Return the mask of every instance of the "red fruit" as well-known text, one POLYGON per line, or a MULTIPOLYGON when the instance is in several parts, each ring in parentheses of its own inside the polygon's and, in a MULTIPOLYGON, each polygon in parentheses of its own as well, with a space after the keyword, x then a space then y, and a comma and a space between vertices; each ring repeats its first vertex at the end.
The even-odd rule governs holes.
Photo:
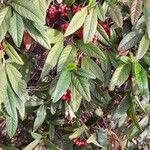
POLYGON ((66 90, 66 91, 62 97, 61 98, 62 100, 67 101, 71 99, 71 91, 70 90, 66 90))
POLYGON ((73 5, 72 8, 73 13, 75 13, 81 10, 81 7, 76 5, 73 5))
POLYGON ((56 18, 58 12, 56 6, 52 5, 51 5, 48 10, 48 14, 49 18, 53 19, 56 18))
POLYGON ((110 29, 103 21, 99 20, 98 19, 98 24, 101 25, 107 34, 109 37, 110 35, 110 29))
POLYGON ((63 30, 65 32, 69 25, 69 23, 67 21, 66 23, 62 23, 60 26, 61 30, 63 30))
POLYGON ((69 6, 68 8, 66 4, 60 4, 59 9, 58 10, 61 16, 66 17, 68 15, 67 12, 69 10, 70 10, 69 6))

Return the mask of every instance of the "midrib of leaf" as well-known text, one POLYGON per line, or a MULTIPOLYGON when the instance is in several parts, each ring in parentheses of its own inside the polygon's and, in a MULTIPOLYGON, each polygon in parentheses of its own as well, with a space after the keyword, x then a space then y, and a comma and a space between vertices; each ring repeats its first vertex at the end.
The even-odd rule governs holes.
MULTIPOLYGON (((88 83, 85 80, 87 79, 82 77, 79 77, 80 76, 74 75, 74 76, 78 81, 75 81, 79 83, 75 83, 78 84, 80 86, 81 86, 83 91, 83 90, 85 95, 87 96, 85 98, 86 98, 86 100, 90 101, 88 99, 90 98, 85 87, 83 84, 85 84, 83 83, 85 81, 85 83, 88 83), (84 81, 83 80, 84 80, 84 81)), ((77 87, 75 85, 76 89, 83 96, 83 94, 82 91, 80 91, 79 89, 77 89, 77 87)))
POLYGON ((87 14, 87 16, 84 23, 84 42, 87 43, 91 41, 92 37, 96 31, 97 25, 97 23, 93 22, 96 20, 97 21, 96 17, 97 19, 97 16, 96 11, 93 9, 95 8, 93 8, 90 13, 88 16, 87 14))

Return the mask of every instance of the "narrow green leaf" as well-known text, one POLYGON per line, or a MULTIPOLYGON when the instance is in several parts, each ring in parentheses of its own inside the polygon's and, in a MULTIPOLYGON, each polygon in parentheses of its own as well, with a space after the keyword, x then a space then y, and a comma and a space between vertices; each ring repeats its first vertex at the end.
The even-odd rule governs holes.
POLYGON ((94 61, 89 58, 83 58, 82 61, 82 68, 86 69, 87 70, 96 76, 96 78, 100 80, 100 81, 104 81, 104 74, 102 70, 94 61))
POLYGON ((30 21, 26 21, 25 24, 28 32, 34 40, 40 44, 47 49, 50 49, 51 48, 51 44, 49 39, 48 32, 47 34, 44 27, 43 27, 44 29, 41 28, 41 25, 38 25, 30 21))
POLYGON ((127 79, 130 73, 131 67, 129 64, 121 64, 123 65, 119 65, 115 71, 113 75, 109 86, 110 90, 114 90, 115 86, 116 86, 120 87, 127 79))
POLYGON ((136 59, 140 59, 144 56, 148 49, 150 44, 150 41, 146 35, 144 35, 141 41, 140 42, 140 43, 136 57, 138 58, 136 59))
POLYGON ((70 71, 66 70, 62 72, 57 83, 57 85, 55 90, 53 94, 52 93, 52 98, 54 103, 58 101, 69 87, 71 80, 71 75, 70 71))
POLYGON ((147 103, 149 100, 149 90, 148 81, 147 74, 143 67, 137 62, 133 64, 133 69, 135 78, 135 82, 138 86, 140 93, 143 98, 143 101, 144 99, 147 103))
POLYGON ((85 69, 80 68, 78 69, 74 72, 75 74, 80 76, 83 77, 91 79, 96 79, 96 75, 95 77, 94 73, 90 72, 85 69))
POLYGON ((131 31, 133 32, 128 33, 121 41, 118 47, 119 52, 120 51, 127 50, 131 48, 137 44, 141 39, 143 34, 135 31, 131 31))
POLYGON ((36 5, 35 8, 37 5, 38 9, 40 9, 42 13, 44 16, 45 17, 46 17, 47 5, 47 0, 42 0, 44 1, 38 0, 33 0, 33 4, 36 5))
POLYGON ((112 19, 117 26, 121 28, 123 24, 123 17, 120 9, 118 5, 111 5, 109 8, 109 13, 112 19))
POLYGON ((99 19, 103 21, 105 21, 105 16, 103 8, 99 3, 96 7, 97 14, 99 19))
POLYGON ((79 29, 83 24, 88 13, 87 8, 87 7, 83 8, 82 7, 81 11, 78 11, 73 17, 69 25, 69 26, 66 31, 64 35, 65 37, 70 35, 79 29))
POLYGON ((0 71, 1 75, 0 86, 1 84, 0 93, 1 93, 0 96, 0 112, 1 110, 1 103, 6 99, 7 91, 7 79, 5 70, 5 66, 4 65, 0 63, 0 71))
POLYGON ((70 105, 74 112, 77 112, 79 108, 81 103, 82 97, 76 89, 74 85, 71 84, 71 98, 70 105))
POLYGON ((28 96, 27 89, 26 91, 27 86, 25 82, 22 78, 22 76, 18 70, 12 65, 11 64, 7 64, 6 66, 6 70, 8 78, 14 91, 15 91, 16 95, 18 95, 18 97, 23 101, 21 102, 26 102, 28 100, 28 96))
POLYGON ((13 40, 16 45, 16 46, 20 47, 20 44, 21 46, 24 30, 24 25, 22 17, 17 13, 16 13, 14 10, 13 15, 10 20, 10 25, 9 32, 13 40))
POLYGON ((21 58, 13 47, 7 42, 5 42, 4 47, 4 49, 6 53, 9 57, 11 61, 16 63, 20 65, 23 65, 24 63, 21 58))
POLYGON ((27 0, 22 0, 24 1, 20 0, 12 0, 11 6, 22 16, 26 18, 35 22, 41 23, 43 24, 45 23, 45 19, 43 14, 41 10, 39 8, 35 7, 35 5, 27 0))
POLYGON ((144 19, 146 23, 147 30, 149 38, 150 38, 150 0, 145 0, 144 3, 144 7, 143 11, 144 15, 144 19))
POLYGON ((81 95, 88 101, 90 101, 91 100, 90 89, 88 81, 89 80, 83 77, 79 76, 78 76, 74 74, 73 73, 72 79, 72 83, 75 87, 76 89, 80 94, 81 95))
POLYGON ((4 105, 7 112, 6 117, 6 125, 8 134, 10 138, 12 138, 16 132, 18 123, 18 118, 16 108, 16 102, 15 104, 16 98, 17 98, 15 94, 11 88, 9 84, 7 87, 7 94, 6 92, 7 97, 4 102, 4 105))
POLYGON ((38 108, 36 118, 34 124, 33 130, 36 131, 43 123, 46 117, 46 109, 44 105, 42 105, 38 108))
MULTIPOLYGON (((12 138, 15 134, 17 129, 18 123, 18 118, 15 116, 11 117, 11 116, 6 115, 6 122, 7 132, 10 138, 12 138)), ((17 111, 16 114, 17 116, 17 111)))
POLYGON ((60 43, 57 43, 53 46, 48 55, 45 62, 42 72, 41 77, 43 77, 47 75, 49 71, 55 67, 57 63, 61 53, 63 49, 63 42, 58 42, 60 43))
POLYGON ((61 71, 65 66, 67 62, 68 61, 69 61, 71 55, 72 49, 73 51, 73 46, 71 45, 67 45, 63 50, 60 56, 58 63, 57 71, 61 71))
POLYGON ((135 109, 135 107, 133 103, 134 102, 132 102, 128 110, 128 114, 129 116, 132 120, 136 127, 140 130, 142 130, 138 120, 138 117, 137 119, 135 112, 136 114, 135 109))
POLYGON ((5 36, 6 33, 9 28, 9 23, 11 15, 11 11, 10 7, 4 7, 4 8, 0 10, 0 43, 2 41, 5 36))
POLYGON ((131 20, 132 25, 135 25, 137 22, 142 12, 142 5, 143 1, 141 0, 133 0, 132 3, 130 10, 131 20))
POLYGON ((84 43, 90 43, 88 42, 92 41, 92 38, 96 32, 97 24, 97 13, 95 9, 96 8, 94 8, 90 10, 89 13, 86 18, 84 23, 83 34, 84 43))
POLYGON ((78 48, 86 54, 91 57, 99 58, 101 61, 101 59, 104 60, 106 59, 105 55, 101 49, 92 43, 90 43, 84 44, 83 41, 79 40, 76 42, 77 49, 78 48))

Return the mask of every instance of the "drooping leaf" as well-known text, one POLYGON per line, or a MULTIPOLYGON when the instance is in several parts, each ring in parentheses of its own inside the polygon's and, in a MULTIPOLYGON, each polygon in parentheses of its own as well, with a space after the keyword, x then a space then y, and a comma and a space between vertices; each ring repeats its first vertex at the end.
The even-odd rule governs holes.
POLYGON ((96 7, 97 15, 100 20, 105 21, 105 16, 103 8, 99 3, 96 7))
POLYGON ((145 34, 140 42, 138 50, 137 55, 136 54, 137 59, 140 59, 144 56, 148 49, 150 44, 150 41, 146 35, 145 34))
POLYGON ((43 14, 41 10, 37 7, 35 7, 35 5, 27 0, 22 0, 24 1, 20 0, 12 0, 11 6, 14 7, 12 8, 16 10, 14 11, 16 11, 22 16, 26 18, 35 22, 41 23, 43 24, 45 23, 45 19, 43 14))
POLYGON ((100 67, 92 60, 89 58, 83 58, 82 61, 82 68, 83 68, 94 74, 96 77, 97 78, 101 81, 104 81, 104 74, 100 67))
POLYGON ((144 2, 144 7, 143 11, 144 15, 144 19, 146 23, 147 30, 149 38, 150 38, 150 0, 146 0, 142 2, 144 2))
POLYGON ((69 36, 70 35, 79 29, 83 24, 87 15, 88 11, 87 12, 87 7, 83 8, 82 7, 81 11, 78 11, 73 17, 64 35, 65 36, 69 36))
POLYGON ((16 63, 20 65, 23 65, 24 64, 21 58, 13 47, 7 42, 5 42, 4 45, 4 49, 6 53, 9 57, 11 61, 16 63))
POLYGON ((43 68, 41 77, 43 77, 47 75, 50 70, 54 68, 58 61, 58 57, 59 58, 61 53, 63 49, 63 43, 61 42, 57 43, 52 47, 52 48, 49 53, 47 57, 43 68))
POLYGON ((90 43, 88 42, 92 41, 92 39, 95 33, 96 33, 97 23, 97 13, 95 9, 96 8, 94 8, 90 10, 89 13, 86 18, 84 23, 83 34, 84 43, 90 43))
POLYGON ((69 62, 70 56, 71 58, 72 51, 74 47, 71 45, 67 45, 63 50, 61 54, 58 62, 58 66, 57 71, 61 71, 65 66, 66 65, 68 65, 65 63, 69 62))
POLYGON ((74 112, 77 112, 80 106, 82 97, 76 89, 75 86, 74 87, 71 83, 71 100, 70 105, 74 112))
POLYGON ((35 131, 41 126, 45 119, 46 115, 46 109, 44 105, 42 105, 38 108, 36 118, 34 124, 33 130, 35 131))
POLYGON ((66 70, 62 72, 57 83, 57 85, 55 90, 53 94, 52 93, 52 98, 54 103, 58 101, 69 87, 69 86, 71 82, 71 75, 70 71, 66 70))
POLYGON ((119 87, 127 80, 130 73, 131 67, 129 64, 121 64, 123 65, 119 65, 115 71, 112 77, 109 88, 111 89, 109 90, 114 90, 115 86, 118 86, 119 87))
POLYGON ((149 92, 148 81, 147 74, 143 67, 137 62, 133 64, 133 69, 135 78, 135 82, 138 86, 140 93, 143 98, 143 101, 144 99, 147 103, 149 100, 149 92))
POLYGON ((133 103, 133 101, 130 105, 129 109, 128 110, 128 114, 131 119, 135 125, 139 130, 142 130, 137 117, 136 116, 135 107, 133 103))
POLYGON ((10 7, 6 7, 0 10, 0 43, 2 41, 5 36, 6 33, 9 28, 9 22, 11 15, 11 11, 10 7))
POLYGON ((121 41, 118 47, 119 52, 120 51, 127 50, 131 48, 137 44, 141 39, 143 34, 135 31, 131 31, 133 32, 128 33, 121 41))
POLYGON ((118 5, 111 5, 109 8, 109 14, 116 25, 121 28, 123 24, 123 17, 120 9, 118 5))
POLYGON ((47 0, 42 0, 44 1, 38 0, 33 0, 33 5, 34 3, 35 7, 38 7, 38 10, 39 8, 44 16, 45 17, 46 17, 47 5, 47 0))
POLYGON ((104 60, 106 59, 105 55, 101 49, 92 43, 90 43, 84 44, 83 41, 79 40, 76 42, 77 49, 78 48, 86 54, 91 57, 99 58, 101 61, 101 59, 104 60))
POLYGON ((16 45, 16 46, 20 47, 20 46, 22 42, 23 35, 24 29, 24 25, 22 17, 17 13, 16 13, 14 10, 13 15, 10 20, 10 25, 9 32, 13 40, 16 45))
POLYGON ((83 77, 91 79, 96 79, 96 75, 95 77, 94 73, 90 72, 85 69, 80 68, 75 71, 74 72, 75 74, 80 76, 83 77))
POLYGON ((7 79, 5 70, 5 66, 4 65, 0 63, 0 71, 1 75, 0 86, 1 84, 0 93, 1 93, 0 96, 0 112, 1 110, 1 103, 6 99, 7 91, 7 79))
MULTIPOLYGON (((10 138, 11 138, 15 135, 17 128, 18 124, 18 120, 17 116, 15 116, 12 117, 8 115, 6 115, 6 122, 7 132, 10 138)), ((16 114, 17 115, 17 111, 16 114)))
POLYGON ((86 99, 88 101, 92 100, 91 99, 90 90, 89 86, 88 79, 85 78, 74 74, 72 76, 72 84, 75 86, 76 90, 81 94, 79 95, 83 95, 81 96, 86 99))
POLYGON ((26 27, 28 32, 34 40, 40 44, 47 49, 50 49, 51 47, 50 40, 49 42, 49 37, 47 33, 44 32, 46 32, 45 29, 43 29, 39 30, 37 26, 32 22, 28 21, 26 21, 25 24, 26 27))
POLYGON ((26 90, 27 86, 25 82, 22 78, 22 76, 18 70, 12 65, 11 64, 7 64, 6 67, 6 69, 7 75, 12 87, 16 94, 22 101, 22 102, 26 102, 28 100, 28 96, 27 89, 26 90))
POLYGON ((18 123, 18 119, 16 107, 16 102, 15 104, 16 98, 17 98, 15 94, 11 88, 9 84, 7 87, 7 94, 6 92, 7 97, 4 102, 4 105, 7 112, 6 117, 6 125, 8 134, 10 138, 12 138, 16 132, 18 123))
POLYGON ((142 12, 142 2, 144 1, 140 0, 133 0, 132 3, 130 10, 131 20, 131 21, 134 26, 137 22, 142 12))

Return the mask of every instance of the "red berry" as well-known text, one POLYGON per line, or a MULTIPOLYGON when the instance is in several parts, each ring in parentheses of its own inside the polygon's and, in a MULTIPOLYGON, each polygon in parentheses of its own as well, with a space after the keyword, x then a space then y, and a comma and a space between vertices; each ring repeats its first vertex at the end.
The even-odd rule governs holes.
POLYGON ((67 21, 66 23, 62 23, 60 26, 61 30, 63 30, 65 32, 69 25, 69 23, 67 21))
POLYGON ((56 18, 58 12, 56 6, 52 5, 51 5, 48 10, 48 14, 49 18, 53 19, 56 18))
POLYGON ((70 10, 69 6, 68 8, 66 4, 60 4, 59 9, 58 10, 61 16, 66 17, 68 15, 67 12, 69 10, 70 10))
POLYGON ((75 13, 81 10, 81 7, 76 5, 73 5, 72 8, 73 13, 75 13))
POLYGON ((62 100, 67 101, 71 99, 71 91, 70 90, 66 90, 66 91, 62 97, 61 98, 62 100))

